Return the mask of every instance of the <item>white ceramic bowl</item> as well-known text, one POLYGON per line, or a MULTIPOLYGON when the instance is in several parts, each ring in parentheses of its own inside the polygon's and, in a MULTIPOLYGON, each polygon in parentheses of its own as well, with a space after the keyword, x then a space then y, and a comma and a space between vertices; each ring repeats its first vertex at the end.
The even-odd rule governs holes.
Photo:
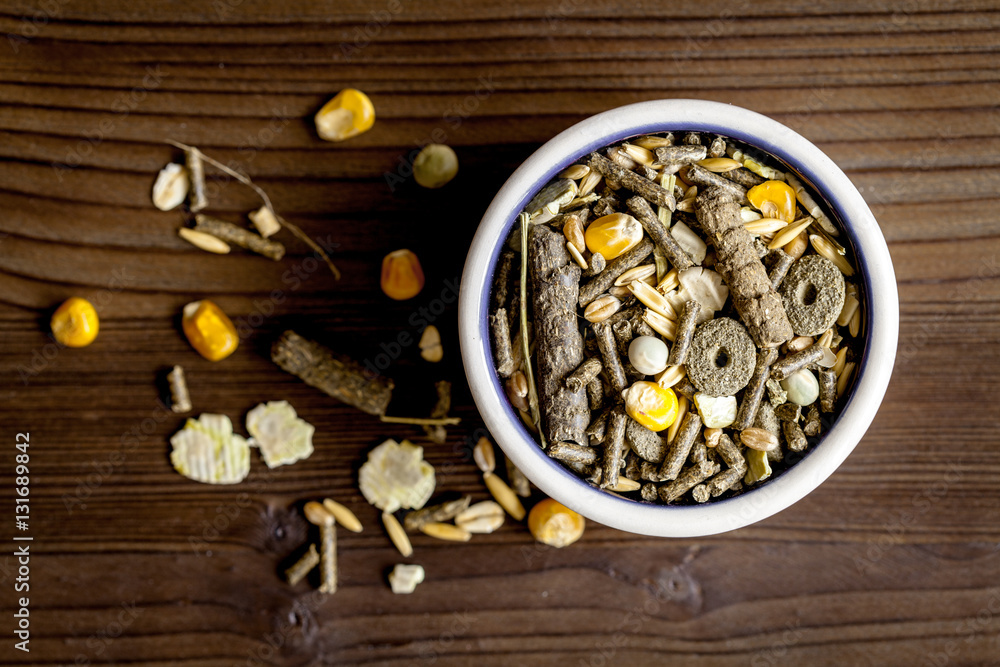
POLYGON ((459 325, 463 360, 472 394, 486 425, 507 456, 541 491, 592 520, 629 532, 656 536, 691 537, 720 533, 749 525, 787 508, 817 487, 839 467, 865 434, 880 405, 890 379, 898 339, 898 301, 895 277, 885 240, 865 200, 840 168, 813 144, 784 125, 750 110, 709 101, 677 99, 644 102, 609 110, 574 125, 543 145, 512 174, 486 211, 471 246, 463 274, 459 302, 459 325), (490 292, 497 257, 519 213, 531 197, 563 168, 595 150, 633 136, 676 130, 700 131, 735 138, 779 158, 826 200, 827 207, 845 231, 843 242, 851 247, 860 272, 865 320, 864 345, 853 388, 836 421, 802 459, 773 478, 737 496, 700 505, 668 506, 638 502, 599 491, 546 455, 524 427, 504 393, 494 367, 487 323, 490 292))

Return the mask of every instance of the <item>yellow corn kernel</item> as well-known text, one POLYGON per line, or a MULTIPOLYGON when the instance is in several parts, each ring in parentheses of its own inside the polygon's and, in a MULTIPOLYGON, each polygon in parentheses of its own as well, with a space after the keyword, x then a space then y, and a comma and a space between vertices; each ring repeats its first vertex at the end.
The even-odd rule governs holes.
POLYGON ((750 189, 747 193, 747 197, 751 204, 766 217, 779 219, 789 223, 793 222, 795 218, 796 199, 795 192, 788 184, 782 181, 771 180, 760 184, 750 189))
POLYGON ((341 141, 358 135, 368 130, 373 126, 375 119, 375 112, 371 100, 361 91, 351 88, 347 88, 342 90, 319 110, 315 117, 315 125, 320 138, 329 141, 341 141))
POLYGON ((568 546, 581 538, 585 528, 585 519, 581 515, 548 497, 536 504, 532 509, 528 517, 528 529, 538 542, 558 548, 568 546))
POLYGON ((593 253, 600 253, 609 261, 618 257, 639 244, 643 236, 643 228, 637 220, 628 214, 620 213, 613 213, 597 219, 588 227, 585 233, 585 242, 588 249, 593 253))
POLYGON ((678 415, 678 401, 676 395, 672 389, 662 387, 655 382, 637 381, 622 393, 626 411, 634 420, 653 431, 661 431, 668 428, 675 422, 678 415))
POLYGON ((238 348, 239 340, 235 326, 225 313, 215 304, 207 299, 189 303, 183 308, 182 328, 191 345, 197 352, 210 361, 219 361, 231 355, 238 348))
POLYGON ((89 301, 78 297, 71 297, 62 304, 53 314, 51 320, 51 328, 56 341, 68 347, 84 347, 92 343, 98 335, 99 329, 99 319, 95 309, 89 301))
POLYGON ((400 249, 390 253, 383 259, 381 275, 381 288, 386 295, 395 300, 405 300, 414 297, 422 290, 425 280, 418 257, 411 251, 407 249, 400 249))

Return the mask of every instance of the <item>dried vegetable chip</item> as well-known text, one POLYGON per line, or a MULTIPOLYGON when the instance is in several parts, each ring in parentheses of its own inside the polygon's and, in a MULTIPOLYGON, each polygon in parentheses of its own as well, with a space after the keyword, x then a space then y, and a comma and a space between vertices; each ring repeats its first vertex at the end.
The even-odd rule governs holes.
POLYGON ((272 401, 265 404, 260 404, 247 413, 246 426, 251 438, 248 444, 252 447, 258 447, 267 466, 272 469, 279 466, 293 463, 309 457, 314 451, 312 440, 315 427, 298 417, 294 409, 287 401, 272 401))
POLYGON ((241 436, 233 433, 232 421, 225 415, 205 413, 196 419, 189 418, 182 429, 172 436, 170 441, 173 449, 169 458, 176 471, 192 480, 210 484, 234 484, 243 480, 249 472, 250 462, 248 442, 241 436))
POLYGON ((390 438, 369 452, 367 461, 362 465, 359 475, 359 488, 368 502, 387 513, 394 512, 400 508, 417 509, 422 508, 435 490, 435 476, 433 467, 423 459, 423 448, 404 440, 401 444, 390 438))

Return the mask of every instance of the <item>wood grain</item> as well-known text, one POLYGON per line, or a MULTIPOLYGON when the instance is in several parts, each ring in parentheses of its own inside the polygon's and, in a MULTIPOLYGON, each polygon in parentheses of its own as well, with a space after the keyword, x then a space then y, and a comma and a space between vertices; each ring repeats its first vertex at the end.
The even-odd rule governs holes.
MULTIPOLYGON (((744 664, 917 665, 996 664, 1000 653, 1000 272, 1000 12, 995 2, 731 2, 665 3, 382 1, 271 3, 260 0, 51 2, 0 4, 0 423, 12 477, 15 433, 31 432, 31 654, 14 651, 9 614, 1 664, 283 665, 744 664), (389 426, 337 403, 278 370, 266 357, 270 343, 288 327, 373 360, 453 294, 476 224, 500 184, 543 141, 590 114, 632 101, 687 96, 740 104, 788 124, 821 147, 847 172, 871 205, 890 245, 901 296, 900 348, 887 398, 866 437, 842 467, 812 495, 770 519, 723 536, 657 541, 590 524, 581 543, 560 551, 541 547, 517 523, 458 547, 415 535, 415 557, 429 575, 413 596, 392 596, 384 577, 399 558, 355 486, 364 451, 386 437, 412 438, 438 470, 439 491, 487 496, 468 449, 483 427, 463 380, 453 303, 431 317, 442 332, 446 360, 428 368, 413 345, 402 346, 389 371, 400 387, 392 414, 426 414, 434 402, 433 379, 455 382, 454 414, 464 419, 440 447, 409 427, 389 426), (308 248, 290 236, 281 264, 239 252, 221 258, 200 253, 177 238, 178 214, 158 212, 148 202, 153 178, 164 162, 181 157, 165 140, 189 142, 251 174, 286 215, 315 237, 330 239, 343 281, 312 265, 308 248), (226 413, 238 421, 259 401, 286 399, 317 428, 315 455, 298 465, 270 472, 254 457, 250 479, 237 488, 215 488, 186 481, 169 468, 167 440, 184 420, 162 407, 163 373, 176 362, 186 367, 195 410, 226 413), (299 509, 304 499, 334 496, 355 510, 367 529, 339 537, 341 588, 330 598, 284 584, 279 573, 312 537, 299 509), (210 296, 245 327, 240 351, 219 365, 197 358, 179 332, 178 313, 185 302, 210 296), (342 145, 318 141, 309 118, 329 96, 348 84, 369 92, 379 113, 375 129, 342 145), (391 191, 384 178, 437 129, 460 155, 460 176, 443 191, 425 191, 408 182, 391 191), (48 339, 46 321, 53 308, 71 294, 91 297, 102 316, 102 334, 89 349, 60 349, 48 339), (378 266, 386 251, 412 248, 423 260, 428 286, 413 302, 389 302, 378 290, 378 266)), ((213 210, 233 221, 257 204, 251 192, 213 176, 213 210)), ((13 613, 15 558, 0 555, 0 609, 13 613)), ((3 506, 13 506, 11 483, 3 483, 3 506)))

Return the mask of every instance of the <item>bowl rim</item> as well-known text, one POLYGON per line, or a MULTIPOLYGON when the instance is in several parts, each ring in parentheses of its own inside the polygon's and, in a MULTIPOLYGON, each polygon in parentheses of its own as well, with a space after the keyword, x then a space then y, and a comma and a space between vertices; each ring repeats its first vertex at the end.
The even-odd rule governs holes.
POLYGON ((470 247, 462 277, 459 299, 459 328, 462 359, 473 398, 491 434, 509 459, 544 493, 596 522, 633 533, 665 537, 696 537, 726 532, 758 522, 794 504, 828 478, 856 447, 873 420, 888 386, 896 353, 899 323, 897 286, 887 244, 865 200, 844 172, 820 149, 792 129, 764 115, 734 105, 695 99, 668 99, 635 103, 599 113, 571 126, 541 146, 513 172, 488 207, 470 247), (546 455, 528 433, 507 400, 493 366, 487 321, 494 265, 515 218, 533 194, 567 165, 600 148, 636 135, 679 130, 716 133, 742 141, 780 159, 827 202, 829 211, 838 217, 865 281, 859 281, 865 295, 866 341, 855 374, 854 387, 842 412, 819 444, 794 465, 760 486, 737 496, 700 505, 660 505, 619 497, 595 488, 546 455))

